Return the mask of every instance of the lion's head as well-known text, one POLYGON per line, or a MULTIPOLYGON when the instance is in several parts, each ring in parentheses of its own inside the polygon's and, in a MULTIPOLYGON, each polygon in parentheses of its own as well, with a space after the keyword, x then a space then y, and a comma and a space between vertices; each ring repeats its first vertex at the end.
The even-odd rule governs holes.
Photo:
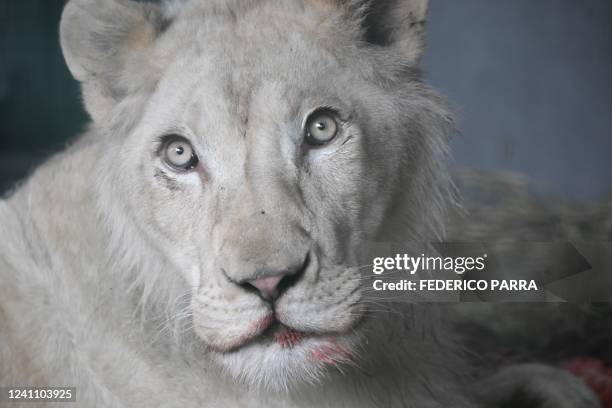
MULTIPOLYGON (((364 245, 393 230, 413 237, 430 228, 445 184, 440 170, 451 120, 434 93, 420 81, 418 63, 423 50, 426 0, 248 0, 196 0, 181 2, 147 3, 124 0, 71 0, 65 9, 61 29, 62 46, 71 72, 82 83, 84 99, 106 153, 99 158, 101 209, 126 253, 142 246, 137 239, 147 243, 152 259, 159 251, 170 266, 162 271, 167 276, 155 285, 177 278, 190 290, 190 313, 194 330, 216 360, 235 377, 277 388, 320 377, 330 367, 358 361, 357 349, 365 347, 362 323, 368 316, 361 283, 364 245), (127 239, 128 223, 139 237, 127 239)), ((139 278, 153 281, 153 272, 140 270, 139 278)))

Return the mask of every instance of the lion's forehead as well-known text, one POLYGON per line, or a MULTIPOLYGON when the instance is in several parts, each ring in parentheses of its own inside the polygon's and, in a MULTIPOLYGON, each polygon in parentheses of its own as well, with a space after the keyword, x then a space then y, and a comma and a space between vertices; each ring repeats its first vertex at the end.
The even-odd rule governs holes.
POLYGON ((228 28, 241 37, 250 38, 254 35, 276 34, 280 32, 289 33, 296 30, 309 31, 314 34, 323 27, 328 20, 338 8, 333 6, 331 2, 325 7, 318 7, 319 3, 327 3, 314 0, 307 2, 300 0, 242 0, 224 1, 208 0, 206 1, 191 1, 178 8, 179 12, 169 16, 175 22, 191 24, 191 28, 196 27, 198 32, 223 29, 228 28))
POLYGON ((323 82, 331 76, 325 74, 335 73, 337 75, 347 70, 351 71, 368 62, 365 58, 353 58, 349 64, 350 57, 345 48, 332 46, 299 31, 288 31, 285 37, 282 32, 270 35, 260 33, 244 38, 223 26, 220 31, 206 32, 190 38, 185 42, 180 42, 181 35, 173 35, 167 39, 168 44, 160 46, 157 57, 160 65, 168 71, 174 68, 201 80, 219 83, 220 88, 233 92, 266 81, 293 83, 298 89, 300 84, 323 82))
POLYGON ((264 79, 284 80, 296 84, 305 81, 325 78, 324 71, 349 69, 353 66, 367 63, 368 53, 361 53, 355 36, 341 34, 329 26, 330 22, 318 16, 309 8, 295 6, 293 0, 278 0, 278 2, 257 2, 257 6, 229 6, 219 9, 205 5, 211 2, 190 2, 197 11, 186 8, 157 42, 155 57, 161 67, 175 65, 178 60, 185 70, 197 67, 202 75, 213 76, 216 81, 233 79, 237 82, 244 85, 264 79))

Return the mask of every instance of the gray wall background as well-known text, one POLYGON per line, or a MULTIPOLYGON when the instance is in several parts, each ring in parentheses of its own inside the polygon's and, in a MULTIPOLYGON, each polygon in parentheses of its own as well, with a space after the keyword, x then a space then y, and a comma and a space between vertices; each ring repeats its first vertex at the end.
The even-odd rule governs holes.
POLYGON ((430 81, 447 96, 458 113, 458 122, 462 134, 455 139, 454 148, 457 165, 492 170, 513 170, 527 174, 535 187, 563 198, 576 199, 597 198, 612 192, 612 0, 432 0, 429 24, 429 49, 424 63, 430 81))
MULTIPOLYGON (((424 62, 428 80, 447 96, 458 114, 458 124, 462 132, 455 140, 456 165, 489 170, 510 170, 526 173, 535 188, 559 198, 580 199, 598 198, 612 191, 612 63, 612 0, 431 0, 429 31, 429 50, 424 62)), ((77 88, 64 65, 57 38, 58 24, 64 0, 0 0, 0 167, 0 191, 22 177, 42 158, 59 148, 83 128, 86 118, 80 104, 77 88)))

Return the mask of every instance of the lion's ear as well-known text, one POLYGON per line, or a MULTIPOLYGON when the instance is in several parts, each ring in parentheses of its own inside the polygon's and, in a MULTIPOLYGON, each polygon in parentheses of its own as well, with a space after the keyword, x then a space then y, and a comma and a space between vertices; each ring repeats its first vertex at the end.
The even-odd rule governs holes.
POLYGON ((82 83, 83 96, 87 110, 95 121, 101 120, 111 108, 134 89, 144 86, 153 74, 150 53, 153 44, 159 34, 168 24, 161 6, 126 0, 70 0, 64 8, 60 29, 61 44, 66 62, 73 76, 82 83))
MULTIPOLYGON (((344 14, 352 22, 357 21, 360 27, 359 33, 367 42, 377 45, 391 48, 393 52, 401 54, 409 64, 418 64, 425 48, 425 23, 428 6, 428 0, 306 0, 316 12, 323 17, 332 16, 339 11, 344 14)), ((354 27, 351 23, 348 27, 354 27)))
POLYGON ((365 4, 365 13, 363 19, 366 40, 377 45, 392 47, 410 62, 415 64, 419 62, 425 48, 426 33, 425 27, 428 5, 428 0, 371 0, 365 4))

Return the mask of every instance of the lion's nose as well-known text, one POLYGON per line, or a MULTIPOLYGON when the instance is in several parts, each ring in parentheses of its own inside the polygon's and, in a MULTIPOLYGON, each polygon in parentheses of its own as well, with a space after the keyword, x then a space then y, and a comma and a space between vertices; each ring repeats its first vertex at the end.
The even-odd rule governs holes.
POLYGON ((278 288, 279 284, 284 277, 285 276, 272 276, 249 281, 248 283, 259 291, 264 298, 269 299, 275 299, 278 295, 278 288))
POLYGON ((303 262, 295 267, 286 269, 286 272, 278 274, 264 276, 254 279, 245 281, 240 285, 248 290, 254 290, 258 292, 262 298, 272 301, 278 298, 285 291, 299 281, 309 264, 310 260, 308 254, 303 262))

